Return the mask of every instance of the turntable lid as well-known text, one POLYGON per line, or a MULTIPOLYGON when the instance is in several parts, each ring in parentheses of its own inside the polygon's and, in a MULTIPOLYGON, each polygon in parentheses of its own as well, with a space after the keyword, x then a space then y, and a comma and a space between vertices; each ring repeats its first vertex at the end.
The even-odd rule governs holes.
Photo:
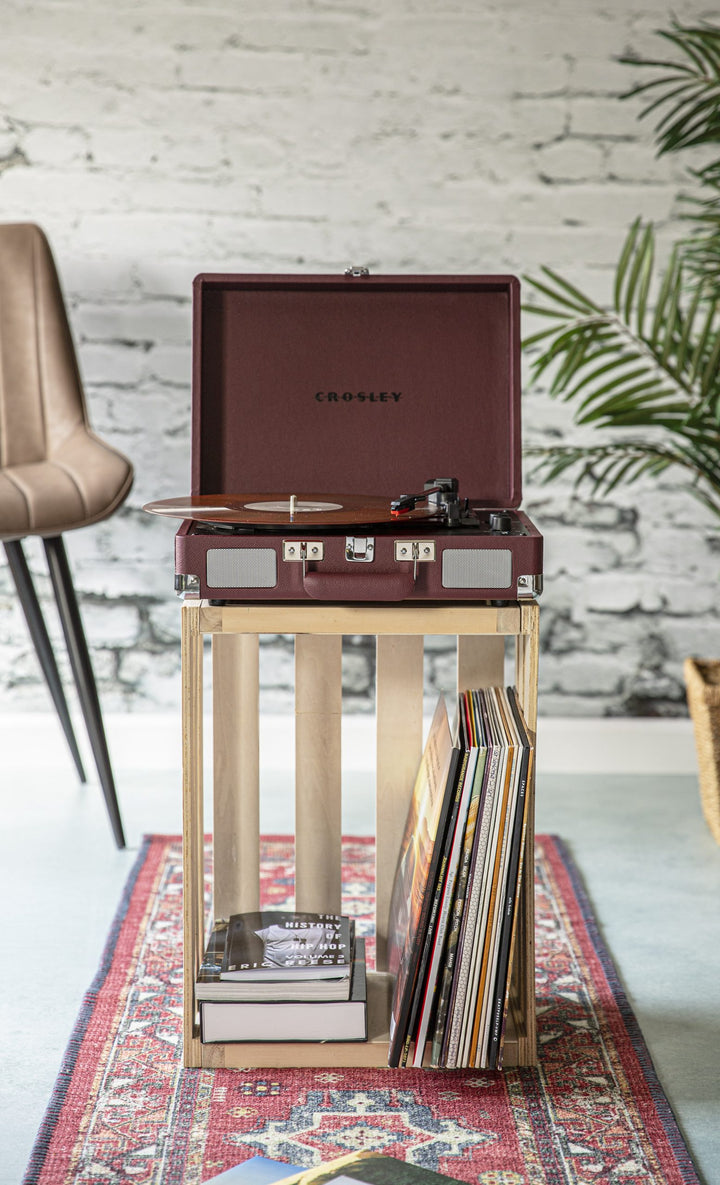
POLYGON ((305 489, 395 497, 420 490, 427 478, 458 477, 461 496, 483 506, 517 507, 521 499, 519 284, 512 276, 399 276, 199 275, 194 288, 192 494, 305 489))

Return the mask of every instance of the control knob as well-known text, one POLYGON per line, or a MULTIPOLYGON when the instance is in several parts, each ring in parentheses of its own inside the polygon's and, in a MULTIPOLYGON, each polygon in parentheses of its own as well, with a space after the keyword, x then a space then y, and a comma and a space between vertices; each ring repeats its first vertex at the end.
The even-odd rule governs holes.
POLYGON ((511 532, 512 526, 512 517, 510 513, 506 511, 490 512, 489 518, 490 530, 494 533, 507 534, 511 532))

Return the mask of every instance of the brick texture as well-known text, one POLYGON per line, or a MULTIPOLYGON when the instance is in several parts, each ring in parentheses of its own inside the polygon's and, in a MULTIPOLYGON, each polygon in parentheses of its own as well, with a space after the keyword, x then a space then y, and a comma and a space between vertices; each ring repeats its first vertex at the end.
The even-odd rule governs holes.
MULTIPOLYGON (((668 8, 658 0, 483 0, 364 0, 358 5, 308 0, 140 2, 88 0, 4 0, 2 24, 3 68, 0 80, 0 218, 40 222, 50 236, 60 266, 95 430, 130 455, 138 476, 128 504, 112 520, 67 538, 105 707, 138 710, 175 706, 178 700, 178 612, 172 589, 174 525, 142 514, 144 501, 187 491, 189 480, 190 289, 198 270, 338 272, 352 261, 382 272, 532 272, 549 263, 603 300, 627 224, 638 214, 657 220, 662 244, 672 239, 682 172, 677 161, 655 159, 649 128, 637 122, 638 104, 617 98, 634 77, 614 59, 625 51, 659 52, 654 30, 668 25, 668 8)), ((685 712, 681 668, 685 654, 720 652, 720 618, 717 611, 718 535, 716 523, 677 488, 647 484, 601 505, 586 501, 562 483, 540 488, 526 479, 524 505, 547 535, 541 710, 549 714, 680 714, 685 712)), ((0 704, 19 710, 49 704, 5 567, 0 568, 0 704)), ((526 392, 523 429, 527 443, 568 436, 568 415, 541 391, 526 392)), ((271 706, 289 705, 292 664, 288 639, 263 639, 263 681, 271 706)), ((344 647, 348 704, 368 708, 374 657, 366 641, 351 638, 344 647)), ((428 696, 453 674, 448 640, 433 639, 427 649, 428 696)), ((27 548, 45 604, 50 594, 38 547, 27 548)), ((712 12, 682 1, 673 8, 679 20, 712 19, 712 12)))

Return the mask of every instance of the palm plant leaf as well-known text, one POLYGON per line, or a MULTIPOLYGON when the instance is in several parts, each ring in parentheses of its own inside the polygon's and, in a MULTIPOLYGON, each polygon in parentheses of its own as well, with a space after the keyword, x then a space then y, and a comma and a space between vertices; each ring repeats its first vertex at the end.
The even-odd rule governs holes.
POLYGON ((706 300, 706 305, 704 311, 704 324, 696 340, 689 362, 689 373, 691 382, 695 382, 698 378, 701 366, 707 366, 708 353, 712 351, 711 341, 714 329, 717 334, 716 317, 716 311, 720 298, 712 294, 714 298, 706 300))
POLYGON ((572 404, 576 424, 615 429, 641 429, 649 436, 647 440, 625 439, 611 446, 558 446, 540 451, 543 459, 537 471, 547 481, 574 468, 578 480, 606 493, 650 473, 657 474, 672 466, 686 470, 694 493, 720 511, 720 299, 701 283, 686 301, 683 261, 679 251, 673 251, 658 283, 654 284, 655 241, 653 227, 638 220, 629 229, 616 269, 612 307, 606 309, 585 297, 548 268, 539 282, 529 278, 530 288, 541 292, 542 306, 526 305, 525 310, 550 320, 552 324, 523 343, 532 354, 531 367, 534 379, 548 378, 550 394, 572 404), (656 290, 652 323, 644 328, 654 286, 656 290))
POLYGON ((659 155, 702 144, 720 142, 720 31, 711 25, 683 26, 673 20, 672 29, 660 31, 660 35, 684 56, 685 60, 639 59, 624 57, 620 59, 624 63, 661 71, 660 76, 648 82, 639 83, 623 96, 652 95, 652 100, 641 113, 640 118, 644 118, 664 108, 664 113, 657 123, 655 129, 659 155))
MULTIPOLYGON (((711 397, 717 377, 714 370, 718 304, 701 292, 683 310, 684 272, 678 254, 674 251, 659 283, 652 325, 648 333, 643 330, 653 274, 654 240, 652 225, 633 224, 629 232, 616 272, 613 309, 603 309, 593 302, 575 300, 573 316, 553 272, 554 290, 541 281, 542 293, 549 298, 555 290, 563 305, 554 307, 527 305, 525 310, 543 316, 553 316, 553 324, 525 345, 544 343, 544 347, 531 364, 535 379, 554 366, 551 392, 570 400, 582 396, 584 402, 601 399, 607 392, 629 391, 643 376, 662 407, 669 395, 691 407, 711 397), (698 321, 703 321, 702 332, 697 336, 698 321), (558 316, 564 307, 566 316, 558 316)), ((527 281, 533 289, 539 286, 532 277, 527 281)))
POLYGON ((717 463, 717 452, 697 456, 686 449, 654 444, 639 440, 629 440, 618 443, 583 447, 567 445, 547 449, 536 447, 527 449, 527 455, 537 461, 530 474, 546 482, 565 476, 572 472, 574 477, 574 488, 588 484, 594 495, 607 496, 622 484, 631 486, 647 475, 657 477, 671 469, 683 469, 689 477, 685 489, 720 517, 720 470, 717 463))
MULTIPOLYGON (((675 20, 670 30, 660 31, 660 35, 679 52, 679 58, 672 60, 621 58, 623 62, 659 71, 659 76, 635 86, 623 98, 640 95, 648 100, 639 117, 658 116, 655 131, 659 155, 704 145, 720 144, 720 30, 716 25, 682 26, 675 20)), ((681 195, 684 220, 693 224, 689 235, 682 245, 686 262, 699 278, 707 280, 720 294, 720 163, 716 160, 697 170, 690 170, 690 175, 699 183, 704 195, 681 195)))

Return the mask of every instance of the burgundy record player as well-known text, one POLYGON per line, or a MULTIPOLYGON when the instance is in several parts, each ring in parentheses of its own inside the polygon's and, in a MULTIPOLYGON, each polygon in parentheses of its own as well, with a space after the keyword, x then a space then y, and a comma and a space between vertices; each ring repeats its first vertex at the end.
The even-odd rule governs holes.
POLYGON ((199 275, 194 286, 191 495, 149 504, 145 509, 185 519, 176 536, 176 589, 218 602, 293 601, 513 600, 539 594, 542 586, 542 536, 520 509, 521 481, 519 283, 510 276, 369 276, 365 269, 351 269, 344 275, 199 275))

